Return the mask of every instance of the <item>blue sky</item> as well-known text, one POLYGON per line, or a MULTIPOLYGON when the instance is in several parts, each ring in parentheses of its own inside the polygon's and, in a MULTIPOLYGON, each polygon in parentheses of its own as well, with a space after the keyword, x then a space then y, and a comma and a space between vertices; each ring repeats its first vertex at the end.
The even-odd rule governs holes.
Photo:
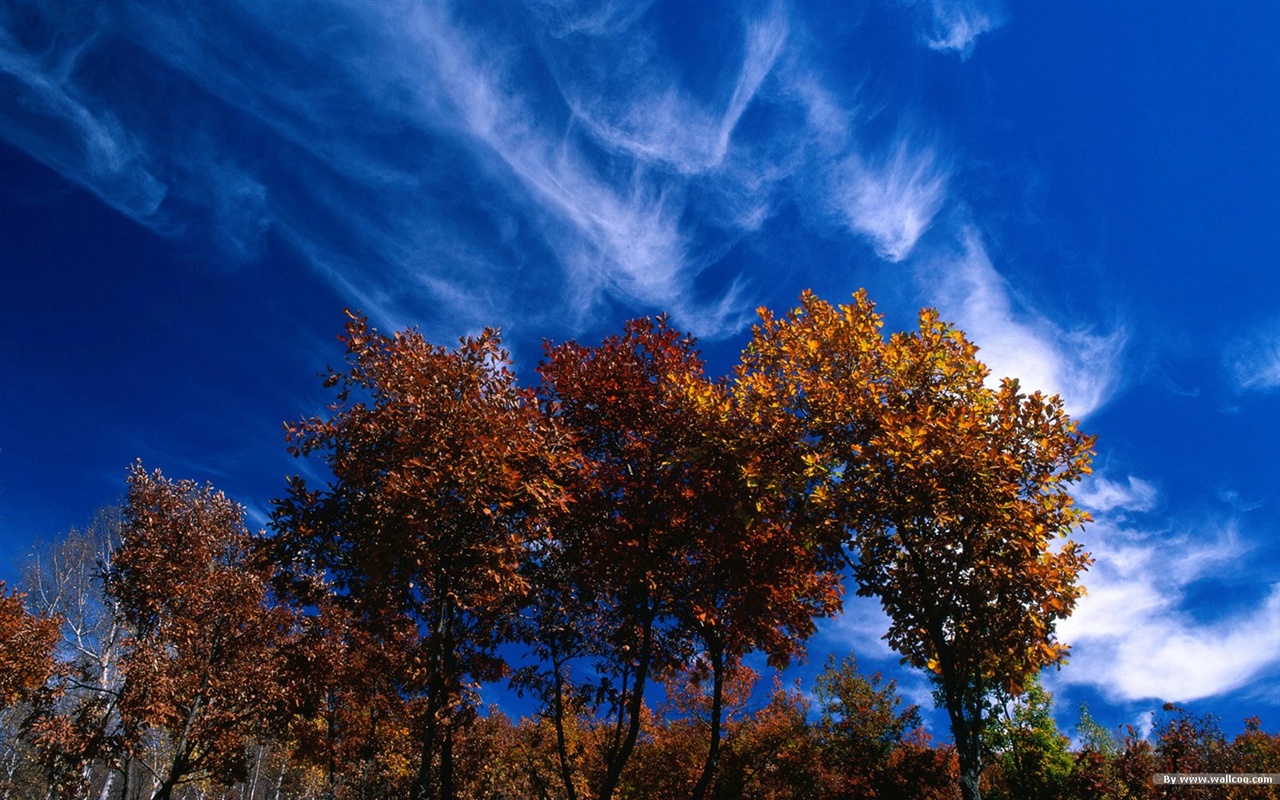
MULTIPOLYGON (((248 506, 257 523, 298 464, 284 453, 281 422, 321 411, 327 398, 315 375, 337 360, 343 307, 361 308, 384 330, 414 324, 439 343, 498 324, 526 375, 538 359, 541 338, 595 340, 629 317, 665 311, 699 338, 714 369, 729 368, 760 305, 785 310, 807 286, 834 302, 865 286, 898 328, 929 304, 970 333, 993 371, 1059 394, 1099 439, 1096 474, 1078 492, 1097 520, 1080 536, 1096 557, 1078 613, 1061 628, 1072 662, 1049 679, 1067 723, 1082 700, 1108 725, 1139 721, 1166 699, 1220 715, 1230 731, 1250 712, 1280 730, 1280 155, 1280 5, 1269 3, 563 3, 552 0, 455 5, 384 2, 13 2, 0 6, 0 545, 0 575, 14 577, 20 555, 121 495, 125 468, 135 457, 173 477, 207 478, 248 506)), ((852 647, 865 667, 896 669, 875 604, 856 600, 812 642, 813 664, 852 647)), ((920 676, 902 672, 903 689, 928 704, 920 676)))

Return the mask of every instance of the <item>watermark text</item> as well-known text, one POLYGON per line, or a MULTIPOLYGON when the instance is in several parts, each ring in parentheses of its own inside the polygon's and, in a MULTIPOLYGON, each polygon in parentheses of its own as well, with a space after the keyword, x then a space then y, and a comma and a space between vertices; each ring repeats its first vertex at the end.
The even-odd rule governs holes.
POLYGON ((1157 785, 1257 785, 1280 784, 1280 773, 1154 773, 1153 782, 1157 785))

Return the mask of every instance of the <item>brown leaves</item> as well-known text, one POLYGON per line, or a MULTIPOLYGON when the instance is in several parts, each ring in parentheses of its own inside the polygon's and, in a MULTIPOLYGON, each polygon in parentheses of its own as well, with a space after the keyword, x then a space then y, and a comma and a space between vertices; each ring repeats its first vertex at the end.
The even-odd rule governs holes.
MULTIPOLYGON (((468 683, 498 679, 506 667, 493 651, 527 585, 520 569, 527 545, 545 534, 548 514, 559 512, 567 501, 556 477, 568 450, 562 434, 516 381, 496 330, 488 328, 450 349, 429 344, 415 329, 383 336, 362 317, 349 313, 343 340, 347 349, 345 371, 330 371, 324 385, 338 389, 329 417, 298 421, 287 428, 291 453, 321 455, 333 477, 327 489, 311 490, 302 478, 291 479, 289 495, 276 503, 272 549, 284 568, 283 579, 301 599, 311 599, 331 581, 331 601, 352 613, 357 624, 380 645, 399 650, 392 662, 406 665, 393 678, 405 695, 425 697, 422 769, 415 794, 427 793, 439 741, 452 735, 453 718, 467 711, 468 683)), ((440 763, 441 781, 449 769, 440 763)))
POLYGON ((343 587, 357 592, 352 601, 371 608, 394 607, 412 615, 426 614, 432 599, 419 597, 414 588, 430 593, 439 571, 451 575, 448 594, 466 609, 480 609, 521 587, 516 568, 518 543, 534 533, 541 508, 563 503, 563 496, 549 476, 556 455, 557 435, 538 414, 529 394, 517 387, 495 329, 462 340, 454 351, 430 345, 415 330, 382 336, 361 317, 352 314, 346 326, 347 370, 325 384, 342 386, 330 418, 305 420, 287 429, 294 454, 323 453, 336 481, 329 492, 312 492, 296 478, 289 497, 277 504, 276 521, 282 548, 322 571, 332 572, 343 587))
POLYGON ((36 616, 27 612, 23 605, 24 595, 7 591, 4 582, 0 581, 0 709, 13 705, 43 686, 53 669, 53 650, 59 634, 59 622, 56 618, 36 616))
POLYGON ((118 705, 128 744, 139 747, 150 732, 164 731, 173 737, 174 756, 163 778, 169 786, 194 772, 229 780, 243 763, 246 737, 278 726, 286 689, 280 677, 281 649, 291 636, 292 615, 267 603, 267 576, 251 558, 251 540, 243 522, 243 510, 209 485, 167 480, 158 471, 149 473, 137 462, 128 475, 129 494, 124 510, 120 545, 107 578, 107 590, 133 632, 125 639, 124 684, 118 705))
MULTIPOLYGON (((419 719, 424 751, 417 792, 426 791, 461 720, 470 719, 470 686, 503 674, 498 642, 521 635, 543 662, 521 679, 554 703, 563 741, 567 708, 614 714, 599 736, 600 794, 609 795, 642 728, 644 686, 700 656, 711 666, 713 730, 719 727, 727 669, 749 651, 762 650, 776 666, 800 651, 819 617, 839 609, 845 544, 860 593, 878 596, 892 620, 886 639, 910 662, 932 672, 968 714, 987 692, 1018 690, 1031 673, 1066 656, 1053 631, 1083 592, 1077 580, 1089 557, 1064 537, 1087 520, 1066 491, 1087 470, 1092 439, 1080 434, 1057 398, 1023 393, 1015 380, 993 384, 967 338, 926 308, 914 330, 885 337, 883 321, 864 292, 837 308, 805 292, 798 307, 782 317, 763 310, 752 340, 729 380, 708 377, 694 341, 662 319, 632 321, 594 348, 571 342, 547 348, 537 391, 520 387, 494 328, 440 348, 410 329, 386 336, 349 311, 343 335, 346 362, 320 376, 334 397, 327 413, 285 426, 291 453, 319 456, 331 475, 323 486, 295 477, 273 513, 272 568, 252 552, 241 509, 213 489, 132 469, 125 542, 111 571, 109 589, 133 627, 120 712, 134 733, 158 728, 199 743, 174 770, 228 762, 248 720, 283 697, 275 686, 310 681, 293 710, 317 728, 302 737, 338 760, 374 763, 341 735, 386 736, 398 760, 384 774, 399 787, 407 783, 408 720, 419 719), (291 670, 280 672, 276 649, 294 637, 293 620, 266 602, 269 578, 315 611, 301 645, 290 645, 291 670), (573 686, 572 669, 591 660, 591 686, 573 686)), ((563 748, 558 766, 565 786, 573 785, 576 757, 563 748)), ((27 629, 0 614, 0 656, 11 630, 27 629)), ((698 791, 705 790, 718 757, 710 751, 698 791)))

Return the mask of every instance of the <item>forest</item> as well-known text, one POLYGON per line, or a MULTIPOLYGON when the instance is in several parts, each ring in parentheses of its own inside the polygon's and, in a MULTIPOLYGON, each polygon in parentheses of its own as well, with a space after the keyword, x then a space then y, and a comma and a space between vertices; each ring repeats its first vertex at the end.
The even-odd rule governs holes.
POLYGON ((325 414, 286 422, 285 439, 300 471, 281 486, 266 530, 249 530, 244 509, 217 489, 137 462, 127 468, 124 501, 29 555, 18 586, 0 586, 0 798, 415 800, 677 798, 1220 798, 1277 797, 1274 786, 1156 787, 1156 772, 1280 773, 1280 739, 1252 719, 1231 739, 1214 719, 1168 704, 1150 732, 1107 730, 1080 708, 1075 730, 1059 731, 1041 672, 1070 666, 1055 629, 1084 594, 1090 557, 1071 537, 1090 521, 1070 490, 1089 471, 1095 440, 1080 431, 1058 397, 1023 391, 1016 380, 993 381, 965 334, 925 308, 915 329, 891 334, 865 292, 838 306, 807 293, 783 316, 764 310, 731 374, 708 376, 696 342, 661 317, 634 320, 596 345, 547 342, 532 383, 521 383, 495 329, 438 347, 412 328, 386 335, 349 312, 340 367, 320 377, 332 400, 325 414), (877 599, 891 621, 884 638, 905 664, 928 675, 950 730, 931 736, 892 680, 859 671, 855 653, 827 661, 811 692, 766 673, 802 657, 819 621, 839 614, 847 593, 877 599), (480 702, 480 686, 502 684, 537 710, 519 719, 480 702))

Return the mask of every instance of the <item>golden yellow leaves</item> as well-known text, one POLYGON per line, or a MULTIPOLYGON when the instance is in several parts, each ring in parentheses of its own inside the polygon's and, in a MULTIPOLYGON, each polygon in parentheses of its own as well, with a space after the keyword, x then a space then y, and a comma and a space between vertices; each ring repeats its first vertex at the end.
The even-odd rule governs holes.
POLYGON ((941 676, 945 669, 996 683, 1019 683, 1030 672, 1061 659, 1067 650, 1053 640, 1053 622, 1068 615, 1081 591, 1075 581, 1090 559, 1074 545, 1052 550, 1051 542, 1088 519, 1073 503, 1065 487, 1088 472, 1093 439, 1080 434, 1057 397, 1020 394, 1017 380, 1005 379, 996 390, 986 386, 987 368, 976 358, 977 348, 929 308, 919 313, 918 330, 882 337, 883 320, 862 291, 848 304, 833 308, 806 291, 798 308, 779 321, 765 315, 748 350, 748 370, 771 376, 820 456, 831 461, 826 474, 841 476, 814 489, 814 496, 834 499, 855 551, 860 592, 880 596, 893 621, 887 638, 907 659, 941 676))

